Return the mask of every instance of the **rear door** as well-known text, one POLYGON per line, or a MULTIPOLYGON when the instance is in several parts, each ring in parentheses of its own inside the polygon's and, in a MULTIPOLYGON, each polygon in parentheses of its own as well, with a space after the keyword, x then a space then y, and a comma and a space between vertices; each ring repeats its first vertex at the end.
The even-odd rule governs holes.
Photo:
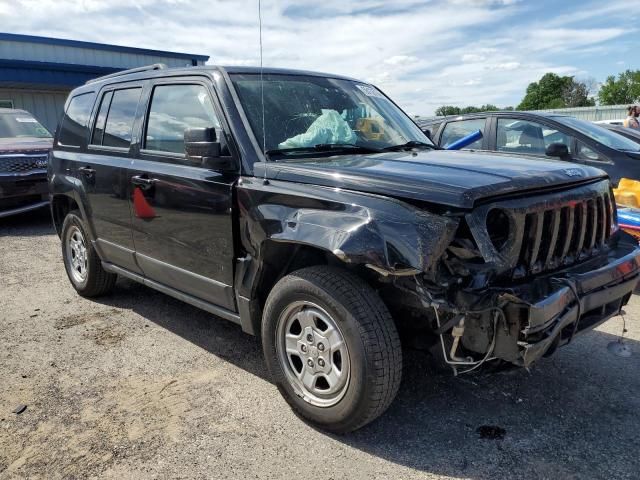
POLYGON ((139 120, 140 141, 139 152, 134 161, 129 180, 133 201, 133 236, 136 249, 136 259, 146 277, 158 283, 230 310, 236 310, 232 287, 233 277, 232 188, 238 177, 237 173, 220 172, 186 160, 184 148, 184 133, 187 128, 215 127, 219 137, 223 135, 212 91, 207 81, 198 77, 188 77, 158 80, 150 83, 146 95, 145 114, 139 120))
POLYGON ((93 126, 86 153, 83 157, 80 168, 91 212, 89 216, 93 225, 96 237, 96 247, 104 260, 141 274, 135 261, 133 240, 131 230, 131 213, 128 192, 128 173, 132 160, 132 149, 133 125, 140 102, 143 84, 134 83, 105 88, 100 93, 98 106, 94 115, 93 126))

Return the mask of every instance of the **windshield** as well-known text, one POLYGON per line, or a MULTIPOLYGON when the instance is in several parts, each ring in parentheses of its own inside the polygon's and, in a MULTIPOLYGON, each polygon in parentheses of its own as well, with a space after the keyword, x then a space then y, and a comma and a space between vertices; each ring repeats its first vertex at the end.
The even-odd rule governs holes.
POLYGON ((580 132, 594 140, 609 147, 617 150, 630 151, 636 152, 640 151, 640 145, 625 137, 593 123, 571 117, 552 117, 557 121, 580 132))
POLYGON ((418 127, 394 104, 373 86, 359 82, 314 76, 273 74, 263 74, 264 102, 264 122, 265 130, 263 139, 263 121, 261 80, 259 74, 232 74, 231 78, 256 139, 265 152, 291 152, 315 148, 334 151, 348 148, 356 153, 376 151, 409 143, 433 145, 418 127))
POLYGON ((13 138, 26 137, 47 138, 51 138, 51 133, 34 118, 31 115, 21 112, 0 114, 0 138, 13 138))

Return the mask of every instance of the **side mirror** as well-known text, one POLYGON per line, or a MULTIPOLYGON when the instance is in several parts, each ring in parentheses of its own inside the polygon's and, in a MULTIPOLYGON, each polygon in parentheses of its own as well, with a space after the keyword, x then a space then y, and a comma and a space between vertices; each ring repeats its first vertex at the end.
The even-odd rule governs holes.
POLYGON ((546 155, 552 157, 557 157, 564 160, 568 159, 570 157, 569 152, 567 145, 560 143, 552 143, 546 148, 545 153, 546 155))
POLYGON ((430 139, 432 139, 431 134, 431 130, 429 129, 423 129, 422 132, 430 139))
POLYGON ((187 158, 195 162, 201 162, 204 158, 211 157, 219 157, 221 148, 220 144, 217 140, 216 132, 214 128, 190 128, 184 131, 184 137, 185 153, 187 158))
POLYGON ((234 169, 234 161, 230 156, 221 156, 221 143, 217 140, 217 136, 215 128, 188 128, 184 133, 185 154, 187 159, 195 164, 216 170, 224 170, 226 171, 234 169))

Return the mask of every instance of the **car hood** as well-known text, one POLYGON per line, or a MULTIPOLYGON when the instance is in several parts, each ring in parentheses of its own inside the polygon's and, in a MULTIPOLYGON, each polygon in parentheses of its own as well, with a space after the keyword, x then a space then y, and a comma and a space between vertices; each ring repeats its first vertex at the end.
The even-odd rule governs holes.
POLYGON ((420 151, 395 152, 367 155, 343 155, 311 159, 307 158, 255 164, 255 175, 274 179, 327 186, 429 202, 462 208, 472 208, 477 201, 484 198, 530 190, 551 188, 581 183, 591 179, 606 178, 606 173, 596 168, 562 161, 542 160, 538 158, 516 157, 507 154, 437 150, 424 150, 420 151))
POLYGON ((51 149, 53 144, 53 139, 49 138, 25 137, 20 137, 18 138, 0 138, 0 154, 25 152, 32 151, 45 151, 51 149))

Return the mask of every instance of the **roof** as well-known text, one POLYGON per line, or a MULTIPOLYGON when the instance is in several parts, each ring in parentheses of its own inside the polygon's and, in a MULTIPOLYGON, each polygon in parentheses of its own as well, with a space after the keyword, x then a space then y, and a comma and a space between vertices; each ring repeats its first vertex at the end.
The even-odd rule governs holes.
POLYGON ((84 89, 105 82, 121 82, 133 80, 138 80, 168 76, 191 75, 199 73, 211 73, 216 71, 220 71, 231 74, 258 74, 261 72, 266 75, 275 74, 302 75, 324 77, 344 80, 359 81, 355 79, 334 74, 330 74, 300 70, 277 68, 267 68, 240 66, 220 66, 210 65, 186 67, 151 68, 155 65, 149 65, 145 71, 143 67, 120 71, 114 74, 92 79, 84 86, 78 88, 84 89))
POLYGON ((419 124, 424 125, 429 125, 445 121, 458 120, 471 119, 480 117, 484 117, 488 115, 497 116, 512 116, 516 115, 520 116, 541 117, 549 118, 560 117, 568 117, 569 115, 551 112, 538 112, 509 110, 504 110, 502 111, 492 111, 478 112, 466 114, 442 116, 418 121, 419 124))
MULTIPOLYGON (((336 74, 294 69, 280 68, 265 67, 261 69, 259 66, 219 66, 214 68, 222 69, 228 73, 238 73, 257 74, 261 72, 264 74, 278 74, 301 75, 316 76, 355 81, 361 81, 354 78, 336 74)), ((209 66, 199 67, 200 68, 209 68, 209 66)))
POLYGON ((0 78, 0 85, 6 86, 19 85, 23 88, 27 85, 46 85, 52 88, 65 88, 80 85, 90 79, 118 71, 118 68, 87 65, 59 63, 17 60, 6 60, 0 59, 0 70, 3 74, 0 78))
POLYGON ((7 33, 0 32, 0 40, 19 42, 53 45, 100 50, 104 50, 114 52, 166 56, 176 58, 193 59, 205 62, 211 57, 205 55, 201 55, 140 48, 90 42, 65 39, 28 35, 7 33))

